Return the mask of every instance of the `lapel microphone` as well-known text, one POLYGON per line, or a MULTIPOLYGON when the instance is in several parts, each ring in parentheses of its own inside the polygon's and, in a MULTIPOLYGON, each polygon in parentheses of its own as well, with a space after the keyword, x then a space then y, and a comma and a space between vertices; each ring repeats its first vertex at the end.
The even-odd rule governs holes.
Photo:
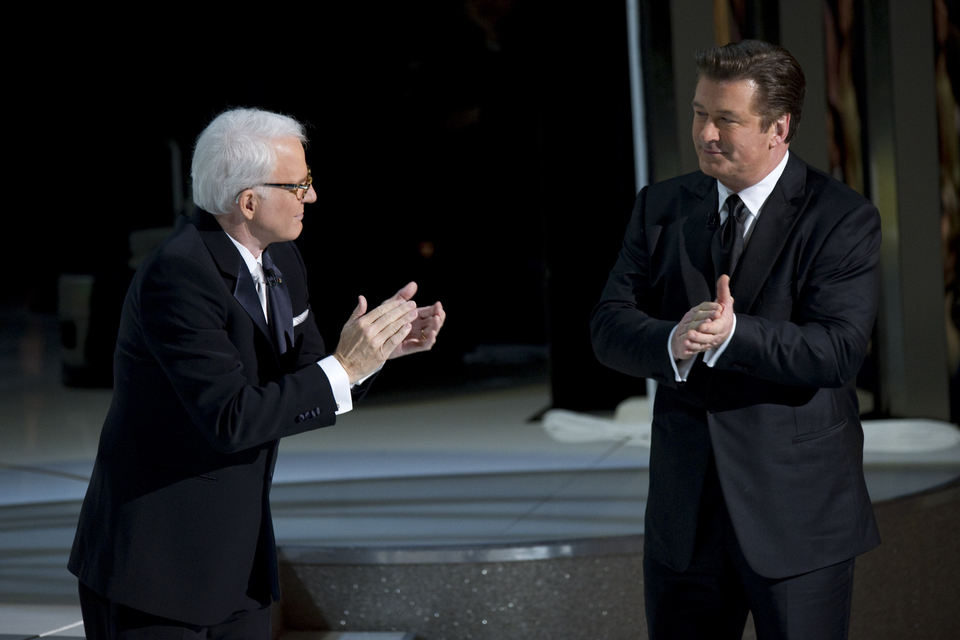
POLYGON ((282 278, 277 275, 274 270, 270 268, 264 267, 264 275, 267 287, 272 287, 277 286, 282 283, 282 278))

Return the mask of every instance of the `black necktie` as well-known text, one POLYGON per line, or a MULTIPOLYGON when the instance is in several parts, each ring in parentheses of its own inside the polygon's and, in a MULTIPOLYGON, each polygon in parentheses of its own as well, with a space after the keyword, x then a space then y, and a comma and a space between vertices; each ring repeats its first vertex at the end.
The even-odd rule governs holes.
POLYGON ((292 305, 288 291, 281 272, 274 264, 268 254, 263 252, 263 267, 268 293, 269 324, 278 352, 283 354, 292 342, 293 335, 292 316, 292 305))
POLYGON ((717 276, 724 274, 732 275, 743 251, 744 243, 744 224, 746 220, 747 210, 744 204, 737 194, 731 194, 724 203, 728 213, 725 221, 720 227, 717 234, 719 240, 714 243, 714 255, 715 267, 717 276))

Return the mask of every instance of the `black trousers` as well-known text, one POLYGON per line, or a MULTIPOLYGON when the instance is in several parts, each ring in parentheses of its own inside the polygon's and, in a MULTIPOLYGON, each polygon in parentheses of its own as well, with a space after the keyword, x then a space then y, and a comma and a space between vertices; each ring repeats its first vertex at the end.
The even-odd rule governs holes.
POLYGON ((239 612, 221 623, 205 627, 159 617, 115 603, 101 596, 80 582, 79 586, 80 604, 83 617, 86 640, 269 640, 271 636, 270 606, 239 612))
POLYGON ((644 554, 645 601, 649 638, 653 640, 715 639, 741 640, 748 612, 753 614, 758 640, 845 640, 848 635, 854 568, 854 558, 804 574, 781 579, 770 579, 759 575, 750 568, 737 541, 720 488, 712 460, 704 486, 694 553, 690 565, 685 571, 677 572, 644 554))

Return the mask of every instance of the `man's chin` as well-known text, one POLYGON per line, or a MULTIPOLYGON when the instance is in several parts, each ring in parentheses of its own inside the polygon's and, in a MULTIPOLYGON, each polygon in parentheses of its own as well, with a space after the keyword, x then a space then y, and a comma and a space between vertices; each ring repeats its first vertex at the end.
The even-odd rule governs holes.
POLYGON ((301 235, 303 228, 302 222, 298 219, 287 231, 281 241, 292 241, 297 239, 301 235))
POLYGON ((701 171, 710 177, 717 178, 721 177, 722 173, 720 169, 720 163, 719 161, 722 157, 705 156, 701 154, 699 157, 699 166, 701 171))

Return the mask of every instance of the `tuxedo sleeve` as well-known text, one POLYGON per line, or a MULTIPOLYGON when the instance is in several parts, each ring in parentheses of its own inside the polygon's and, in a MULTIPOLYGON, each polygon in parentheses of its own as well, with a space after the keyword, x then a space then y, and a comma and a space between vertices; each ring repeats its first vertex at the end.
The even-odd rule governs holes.
POLYGON ((737 329, 725 352, 715 363, 715 369, 737 371, 780 384, 821 388, 843 386, 857 375, 867 351, 877 311, 879 288, 879 252, 881 237, 879 213, 869 202, 860 199, 853 207, 820 213, 815 224, 804 228, 803 250, 791 257, 798 263, 789 282, 770 282, 764 302, 767 309, 784 309, 789 317, 783 320, 771 313, 755 314, 737 312, 737 329))
POLYGON ((677 384, 669 350, 669 339, 676 322, 656 318, 658 296, 651 281, 650 260, 659 238, 660 226, 646 223, 646 202, 648 189, 644 188, 638 195, 617 261, 612 269, 591 320, 591 335, 594 352, 600 362, 613 369, 632 376, 653 378, 662 383, 673 386, 677 384))
MULTIPOLYGON (((157 260, 152 263, 139 288, 137 317, 146 347, 194 424, 217 450, 228 453, 243 450, 287 436, 335 423, 336 404, 326 374, 314 363, 261 383, 250 369, 257 366, 252 335, 244 335, 242 331, 253 331, 253 324, 230 321, 232 297, 226 290, 219 274, 202 263, 202 258, 180 256, 180 260, 157 260)), ((307 340, 312 343, 320 338, 315 327, 310 327, 307 340)))

